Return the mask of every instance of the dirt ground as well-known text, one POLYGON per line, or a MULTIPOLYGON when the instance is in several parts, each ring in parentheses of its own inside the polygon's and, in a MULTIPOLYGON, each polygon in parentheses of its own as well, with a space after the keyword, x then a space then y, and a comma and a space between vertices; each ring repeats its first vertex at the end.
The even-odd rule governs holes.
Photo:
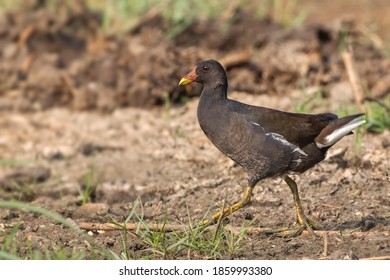
MULTIPOLYGON (((132 209, 138 197, 143 203, 143 218, 148 222, 162 221, 166 215, 169 224, 188 224, 188 211, 194 222, 219 209, 221 202, 234 203, 241 195, 247 181, 241 168, 225 157, 210 143, 199 127, 196 117, 197 97, 201 90, 198 86, 177 88, 178 81, 199 60, 211 57, 221 60, 228 71, 231 98, 248 103, 285 110, 293 110, 302 105, 302 101, 320 91, 323 104, 310 106, 311 112, 318 113, 323 110, 336 112, 342 107, 355 102, 340 55, 340 47, 347 31, 361 81, 374 98, 385 99, 390 87, 389 73, 390 60, 377 45, 378 41, 360 29, 372 18, 363 17, 345 21, 337 13, 326 19, 310 16, 308 23, 296 28, 285 28, 269 19, 257 19, 237 10, 236 22, 227 34, 216 28, 218 22, 196 23, 172 41, 164 39, 164 25, 158 17, 147 18, 127 34, 103 37, 97 30, 100 17, 83 9, 58 17, 46 9, 37 9, 0 16, 0 27, 0 161, 0 199, 24 201, 59 213, 73 223, 123 221, 132 209), (85 177, 90 175, 96 190, 86 205, 82 205, 79 190, 85 188, 85 177)), ((332 148, 326 160, 299 176, 295 176, 306 213, 321 224, 329 234, 313 240, 304 234, 296 238, 282 239, 255 232, 249 233, 244 238, 244 247, 221 258, 248 259, 357 259, 390 256, 390 131, 377 134, 368 132, 363 134, 360 145, 355 143, 355 135, 347 136, 332 148)), ((51 250, 62 248, 69 253, 81 250, 88 251, 88 245, 82 237, 60 224, 33 213, 0 208, 0 242, 4 241, 15 225, 21 223, 14 239, 20 257, 29 257, 29 244, 51 250)), ((230 222, 239 227, 255 219, 252 228, 268 228, 292 225, 295 218, 292 196, 286 184, 279 178, 261 181, 255 189, 251 204, 233 215, 230 222)), ((123 250, 120 231, 107 231, 93 236, 96 242, 118 254, 123 250)), ((130 236, 126 247, 132 258, 143 258, 147 254, 145 246, 136 236, 130 236)), ((182 259, 206 257, 184 252, 166 257, 182 259)), ((386 15, 386 1, 375 1, 386 15)))

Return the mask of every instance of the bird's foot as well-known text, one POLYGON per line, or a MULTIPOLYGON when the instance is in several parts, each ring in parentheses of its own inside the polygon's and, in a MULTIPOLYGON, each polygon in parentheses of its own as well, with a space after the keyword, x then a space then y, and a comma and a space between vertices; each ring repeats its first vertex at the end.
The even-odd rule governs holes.
POLYGON ((315 222, 303 215, 299 215, 297 225, 291 228, 284 227, 272 229, 268 231, 267 232, 267 233, 272 234, 277 237, 288 238, 296 237, 297 236, 301 234, 306 229, 308 232, 309 236, 315 239, 316 235, 314 231, 315 230, 321 229, 321 227, 315 222))
POLYGON ((247 205, 250 201, 252 192, 252 187, 248 186, 245 191, 241 200, 238 202, 229 207, 223 209, 223 210, 216 213, 212 216, 212 219, 208 220, 204 220, 198 223, 196 227, 202 227, 204 228, 218 222, 219 223, 223 218, 228 216, 247 205))
POLYGON ((309 236, 315 239, 316 235, 313 229, 320 229, 317 223, 311 220, 305 216, 303 210, 301 202, 299 197, 297 184, 293 179, 286 175, 285 174, 284 179, 287 184, 292 192, 294 200, 296 213, 297 217, 297 225, 292 228, 285 228, 273 229, 268 232, 271 233, 275 235, 275 236, 288 238, 295 237, 299 235, 306 229, 308 232, 309 236))
POLYGON ((211 219, 208 219, 200 221, 197 225, 197 227, 204 228, 208 227, 216 223, 219 224, 222 219, 230 215, 237 210, 242 207, 241 203, 237 203, 232 206, 227 208, 226 208, 222 211, 218 212, 213 215, 211 219))

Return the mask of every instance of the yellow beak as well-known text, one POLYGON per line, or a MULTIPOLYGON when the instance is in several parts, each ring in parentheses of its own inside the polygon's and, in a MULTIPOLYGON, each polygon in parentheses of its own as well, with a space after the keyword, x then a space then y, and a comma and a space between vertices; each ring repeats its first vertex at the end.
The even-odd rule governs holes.
POLYGON ((179 86, 191 83, 192 82, 196 79, 196 66, 195 68, 180 80, 179 85, 179 86))
POLYGON ((184 77, 184 78, 181 79, 179 83, 179 86, 191 83, 193 81, 189 79, 188 79, 184 77))

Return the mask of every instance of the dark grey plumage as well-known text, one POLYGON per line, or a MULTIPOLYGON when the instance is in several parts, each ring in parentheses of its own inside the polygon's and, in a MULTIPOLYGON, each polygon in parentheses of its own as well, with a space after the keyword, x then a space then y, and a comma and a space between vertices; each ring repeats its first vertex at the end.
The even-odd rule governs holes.
POLYGON ((248 188, 242 200, 224 211, 214 215, 213 220, 229 212, 233 212, 249 202, 252 189, 260 180, 268 177, 281 176, 286 180, 293 193, 296 204, 298 221, 311 231, 310 225, 301 208, 296 183, 285 174, 292 172, 302 173, 324 159, 328 149, 344 136, 351 133, 351 130, 366 122, 361 119, 363 114, 352 115, 339 119, 337 115, 329 113, 315 115, 290 113, 246 104, 226 98, 228 85, 226 74, 223 68, 217 61, 207 60, 201 62, 186 76, 179 83, 184 84, 191 82, 198 82, 204 85, 199 101, 197 113, 199 123, 203 131, 215 146, 223 153, 242 166, 248 174, 248 188))

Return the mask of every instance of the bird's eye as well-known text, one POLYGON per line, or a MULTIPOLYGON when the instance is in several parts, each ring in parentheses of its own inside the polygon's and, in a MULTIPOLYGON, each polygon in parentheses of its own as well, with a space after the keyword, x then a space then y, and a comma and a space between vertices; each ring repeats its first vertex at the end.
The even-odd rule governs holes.
POLYGON ((209 70, 209 67, 205 66, 203 66, 202 68, 202 72, 203 71, 205 72, 209 70))

